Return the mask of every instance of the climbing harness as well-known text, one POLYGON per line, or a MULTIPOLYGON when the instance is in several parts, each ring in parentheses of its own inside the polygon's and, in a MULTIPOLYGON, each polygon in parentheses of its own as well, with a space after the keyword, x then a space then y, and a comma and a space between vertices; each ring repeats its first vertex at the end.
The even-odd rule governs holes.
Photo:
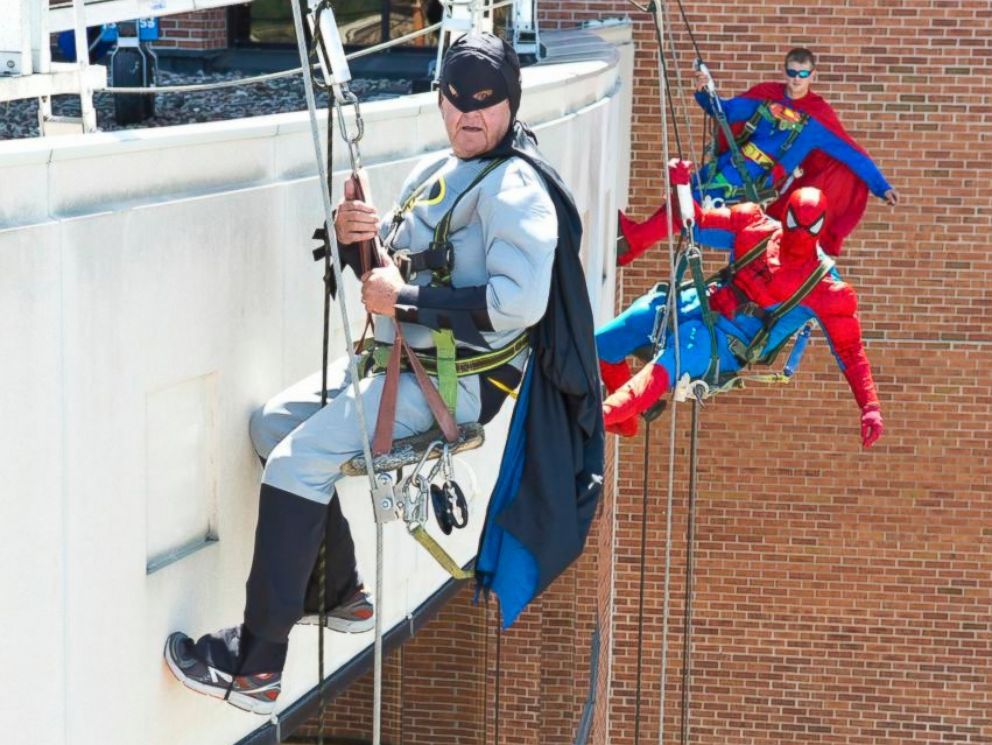
POLYGON ((771 311, 765 311, 752 303, 745 306, 744 312, 755 315, 762 322, 762 326, 752 340, 746 344, 738 338, 731 337, 729 344, 732 352, 743 364, 770 364, 776 357, 784 342, 769 350, 764 348, 772 328, 778 321, 802 302, 802 301, 833 268, 835 262, 823 255, 820 262, 791 297, 778 305, 771 311))
MULTIPOLYGON (((789 132, 779 151, 779 159, 790 149, 803 130, 809 118, 808 114, 795 111, 773 101, 763 101, 738 134, 728 141, 732 162, 735 166, 743 160, 735 160, 735 153, 739 153, 742 158, 755 163, 762 169, 762 173, 757 179, 749 175, 745 167, 746 178, 742 175, 743 185, 732 184, 716 167, 718 137, 712 137, 704 168, 708 176, 700 191, 720 191, 723 195, 715 198, 710 194, 704 195, 704 206, 719 206, 745 201, 750 201, 765 205, 777 199, 788 187, 797 173, 777 175, 779 168, 776 160, 759 148, 750 139, 762 121, 767 121, 780 130, 789 132), (712 204, 705 204, 708 198, 712 204)), ((727 137, 721 124, 716 123, 722 133, 727 137)))
MULTIPOLYGON (((373 467, 377 480, 392 490, 392 495, 385 494, 376 502, 377 518, 387 521, 400 516, 412 537, 425 548, 453 578, 468 579, 474 572, 462 568, 425 530, 429 508, 433 508, 435 518, 445 535, 468 524, 468 505, 463 490, 454 478, 451 456, 455 453, 481 446, 484 441, 484 428, 476 423, 457 425, 456 438, 452 441, 434 431, 399 441, 391 450, 374 448, 376 456, 373 467), (394 488, 389 472, 414 464, 413 471, 394 488), (436 457, 439 462, 425 472, 427 462, 436 457), (434 483, 440 472, 443 476, 441 483, 434 483)), ((452 330, 433 331, 434 350, 425 353, 407 348, 407 362, 397 361, 396 344, 388 344, 369 338, 360 345, 359 369, 367 374, 390 374, 391 366, 397 376, 400 370, 420 368, 423 374, 437 377, 439 394, 447 411, 453 414, 457 400, 458 378, 490 372, 509 363, 529 347, 529 336, 525 331, 504 346, 489 352, 458 355, 452 330)), ((431 271, 433 286, 450 286, 454 252, 450 240, 452 215, 460 200, 506 160, 496 159, 489 162, 460 194, 436 226, 430 248, 421 252, 392 251, 391 257, 408 278, 421 271, 431 271)), ((415 189, 394 217, 394 226, 398 225, 423 192, 437 179, 430 173, 425 181, 415 189)), ((341 467, 342 473, 351 476, 367 473, 365 456, 359 455, 341 467)))
MULTIPOLYGON (((759 317, 762 327, 749 344, 731 335, 729 342, 730 349, 744 366, 740 371, 724 374, 720 371, 715 329, 716 316, 706 299, 707 289, 715 283, 733 287, 732 280, 739 272, 764 253, 770 238, 764 238, 742 256, 703 280, 701 268, 701 255, 697 247, 692 246, 681 252, 675 275, 680 295, 689 289, 695 291, 705 326, 710 336, 710 366, 701 378, 693 379, 686 373, 679 375, 674 384, 673 399, 681 403, 694 397, 699 402, 724 392, 744 388, 748 382, 769 383, 787 383, 798 369, 808 344, 813 324, 809 321, 796 335, 789 361, 781 373, 757 373, 749 371, 752 365, 771 366, 791 337, 786 337, 773 348, 765 348, 772 327, 783 317, 797 306, 833 268, 835 262, 825 256, 793 295, 771 311, 765 311, 747 300, 743 313, 759 317), (692 277, 689 281, 683 279, 687 267, 692 277)), ((655 351, 663 347, 666 333, 673 323, 669 303, 658 308, 652 335, 655 351)), ((670 293, 671 283, 663 282, 655 286, 654 292, 670 293)))
MULTIPOLYGON (((458 359, 454 334, 450 328, 432 331, 434 346, 433 360, 408 348, 408 359, 415 372, 417 362, 430 374, 437 377, 440 396, 452 418, 456 408, 459 377, 487 372, 507 363, 528 347, 527 333, 521 334, 509 344, 493 352, 458 359)), ((454 260, 453 247, 450 239, 453 214, 463 198, 508 159, 496 158, 490 160, 475 176, 466 188, 455 197, 451 206, 437 223, 428 249, 415 253, 407 251, 393 251, 390 255, 408 281, 419 272, 431 271, 431 287, 450 287, 454 260)), ((411 195, 394 215, 390 238, 423 192, 437 180, 437 173, 432 173, 411 195)), ((387 354, 390 362, 397 357, 395 344, 390 346, 372 341, 372 356, 377 369, 383 368, 382 359, 387 354)), ((439 424, 444 432, 444 425, 435 412, 439 424)), ((397 339, 401 328, 396 323, 397 339)), ((375 452, 380 453, 385 451, 377 447, 375 452)), ((389 367, 387 363, 386 368, 388 381, 389 367)))

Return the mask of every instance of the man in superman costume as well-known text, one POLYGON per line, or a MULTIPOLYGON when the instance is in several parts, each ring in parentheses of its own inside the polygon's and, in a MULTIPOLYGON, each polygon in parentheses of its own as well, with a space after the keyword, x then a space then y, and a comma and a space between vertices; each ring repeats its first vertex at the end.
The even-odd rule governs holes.
MULTIPOLYGON (((731 263, 718 281, 708 287, 707 300, 715 318, 710 328, 706 323, 700 299, 694 289, 681 290, 677 316, 681 370, 695 379, 704 377, 713 361, 712 349, 715 342, 721 373, 734 373, 751 363, 766 360, 811 319, 820 324, 861 411, 861 440, 869 448, 884 432, 877 392, 862 340, 855 291, 841 280, 830 258, 820 250, 817 242, 827 220, 827 199, 817 188, 805 187, 791 193, 786 203, 784 224, 777 222, 752 203, 713 209, 696 209, 696 220, 706 233, 720 233, 731 242, 731 263)), ((638 416, 653 406, 676 382, 675 334, 668 334, 664 344, 647 365, 632 378, 625 356, 650 343, 658 308, 667 301, 667 292, 662 288, 637 300, 626 312, 596 333, 602 377, 609 394, 603 406, 606 430, 626 436, 636 435, 638 416)), ((681 163, 672 180, 687 182, 688 168, 681 163)))
MULTIPOLYGON (((843 241, 864 215, 869 190, 892 206, 898 203, 898 196, 863 148, 846 133, 833 108, 810 88, 816 77, 814 54, 799 47, 786 54, 784 81, 758 84, 738 97, 720 101, 728 122, 736 132, 741 161, 763 202, 766 196, 774 200, 765 211, 781 221, 790 194, 801 187, 814 186, 825 192, 830 208, 819 242, 824 251, 833 256, 839 256, 843 241)), ((695 197, 704 207, 728 205, 748 201, 743 176, 728 147, 714 160, 707 164, 693 183, 695 197)), ((667 235, 664 205, 644 222, 637 223, 621 212, 617 262, 624 266, 667 235)), ((713 95, 705 89, 710 79, 701 72, 697 78, 696 102, 712 117, 716 114, 713 95)), ((720 247, 720 237, 696 232, 699 242, 720 247)))

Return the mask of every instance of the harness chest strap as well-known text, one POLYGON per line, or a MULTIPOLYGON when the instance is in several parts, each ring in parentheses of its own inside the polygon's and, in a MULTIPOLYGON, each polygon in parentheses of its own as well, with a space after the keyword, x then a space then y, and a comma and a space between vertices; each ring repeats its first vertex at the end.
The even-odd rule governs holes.
MULTIPOLYGON (((416 375, 432 413, 449 442, 457 437, 457 428, 454 422, 457 394, 458 365, 454 333, 449 329, 431 331, 435 345, 434 372, 438 382, 437 388, 430 382, 423 359, 410 348, 402 337, 399 324, 396 324, 396 343, 383 349, 376 360, 376 349, 381 345, 374 345, 373 358, 387 373, 375 432, 374 451, 379 454, 389 451, 392 446, 399 377, 402 365, 402 354, 406 353, 408 366, 416 375)), ((436 226, 430 252, 440 248, 445 254, 437 269, 432 270, 434 285, 450 286, 452 261, 453 257, 448 239, 453 212, 463 197, 507 159, 493 159, 484 167, 458 196, 436 226)), ((414 205, 418 197, 437 176, 436 170, 408 198, 397 214, 400 220, 414 205)))
MULTIPOLYGON (((730 349, 743 363, 750 364, 761 361, 763 349, 773 327, 778 321, 802 302, 819 283, 834 267, 834 261, 827 257, 823 257, 818 265, 811 273, 793 295, 764 316, 762 320, 762 327, 747 345, 738 338, 731 336, 729 342, 730 349)), ((770 355, 765 355, 766 359, 776 354, 777 348, 770 355)))
MULTIPOLYGON (((491 161, 477 174, 466 188, 460 193, 435 227, 433 240, 428 251, 441 251, 445 260, 440 267, 432 270, 432 286, 451 286, 454 255, 449 239, 453 214, 463 197, 478 185, 492 172, 509 159, 497 158, 491 161)), ((457 379, 456 346, 454 334, 451 329, 440 329, 432 331, 436 352, 436 373, 442 397, 449 410, 454 413, 457 402, 457 379)), ((526 342, 526 333, 522 336, 526 342)))
POLYGON ((770 234, 757 243, 741 257, 707 278, 706 285, 716 282, 727 283, 741 270, 750 264, 758 257, 763 254, 771 238, 770 234))
MULTIPOLYGON (((791 148, 803 130, 809 118, 808 114, 797 111, 798 119, 790 120, 774 115, 770 107, 772 102, 764 101, 759 106, 733 142, 734 146, 742 156, 757 164, 767 173, 771 173, 777 161, 750 141, 760 122, 767 121, 781 129, 787 129, 789 133, 778 151, 778 161, 791 148)), ((731 184, 721 172, 715 172, 707 188, 721 188, 725 194, 725 199, 735 199, 743 194, 749 201, 760 202, 778 197, 779 192, 775 185, 768 187, 759 187, 748 177, 742 176, 743 186, 731 184)))

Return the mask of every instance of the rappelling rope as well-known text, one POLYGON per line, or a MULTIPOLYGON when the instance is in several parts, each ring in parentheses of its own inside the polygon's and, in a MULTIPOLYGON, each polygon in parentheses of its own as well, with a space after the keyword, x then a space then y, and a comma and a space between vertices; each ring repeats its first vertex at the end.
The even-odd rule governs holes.
MULTIPOLYGON (((371 443, 367 427, 358 370, 346 301, 346 292, 334 223, 330 184, 330 168, 325 168, 317 119, 317 110, 314 92, 314 81, 310 64, 310 52, 307 47, 301 4, 304 0, 292 3, 295 30, 304 78, 304 86, 321 190, 327 234, 328 256, 325 260, 325 267, 330 263, 336 283, 338 304, 341 315, 347 355, 363 452, 367 464, 370 489, 374 492, 377 486, 371 443)), ((373 726, 373 745, 381 745, 381 680, 382 646, 381 611, 382 571, 382 522, 376 520, 376 585, 373 726)), ((324 669, 323 641, 324 623, 321 617, 318 634, 319 657, 320 725, 318 740, 322 745, 323 735, 323 702, 324 669)), ((340 102, 335 101, 340 124, 342 113, 340 102)), ((327 113, 329 119, 334 115, 329 105, 327 113)), ((329 155, 332 138, 329 131, 328 141, 329 155)), ((323 399, 326 401, 326 377, 323 399)), ((326 376, 327 356, 324 360, 326 376)), ((321 605, 322 617, 325 610, 321 605)))
POLYGON ((640 719, 642 674, 644 602, 645 588, 647 533, 647 517, 650 434, 650 422, 646 424, 643 457, 642 490, 639 581, 637 641, 636 680, 634 729, 634 745, 640 745, 640 719))
POLYGON ((694 555, 697 472, 698 431, 700 402, 693 399, 691 415, 689 491, 688 502, 686 545, 686 573, 684 597, 683 656, 682 676, 681 729, 681 745, 688 745, 690 733, 690 707, 693 613, 694 555))
MULTIPOLYGON (((667 489, 664 575, 663 588, 661 673, 660 682, 659 743, 663 743, 666 689, 666 678, 670 608, 670 579, 672 540, 672 519, 674 500, 675 456, 675 443, 677 431, 677 405, 671 404, 667 489)), ((668 317, 672 322, 675 362, 675 383, 681 375, 680 337, 678 318, 678 295, 677 262, 674 231, 669 230, 667 243, 671 278, 668 295, 668 317)), ((673 211, 668 164, 670 160, 667 119, 664 115, 664 101, 667 95, 668 85, 663 44, 658 46, 658 54, 660 63, 659 80, 662 120, 662 135, 664 191, 666 202, 666 220, 672 225, 673 211)), ((654 20, 659 40, 664 38, 665 19, 663 7, 657 0, 653 0, 654 20)))
MULTIPOLYGON (((690 732, 690 713, 692 618, 696 484, 699 411, 700 403, 694 399, 692 404, 691 421, 690 465, 686 549, 686 569, 684 611, 681 719, 681 744, 688 745, 690 732)), ((668 634, 670 619, 670 578, 674 492, 676 413, 677 408, 673 403, 671 422, 666 527, 666 544, 662 646, 662 665, 659 702, 659 745, 663 745, 666 696, 666 674, 668 654, 668 634)), ((664 48, 661 38, 667 36, 680 89, 682 85, 677 53, 672 26, 663 24, 664 18, 659 9, 656 26, 659 40, 659 57, 662 61, 662 80, 671 102, 671 96, 667 68, 664 64, 664 48)), ((676 381, 681 374, 679 352, 677 304, 680 289, 673 271, 669 294, 670 306, 669 317, 672 321, 676 352, 676 381)), ((676 0, 697 56, 701 60, 699 49, 680 0, 676 0)), ((688 113, 684 111, 690 146, 694 150, 688 113)), ((674 240, 673 231, 669 231, 669 254, 674 255, 672 244, 674 240)), ((670 197, 667 218, 671 224, 672 210, 670 197)), ((666 137, 664 141, 666 171, 668 161, 666 137)), ((680 160, 685 157, 678 142, 680 160)), ((673 123, 678 121, 672 106, 673 123)), ((697 187, 700 181, 696 171, 697 187)), ((690 249, 692 244, 690 232, 690 249)))
MULTIPOLYGON (((323 745, 325 701, 323 683, 324 679, 326 604, 327 567, 326 562, 327 545, 326 530, 320 546, 318 561, 318 677, 320 682, 318 686, 318 745, 323 745)), ((330 251, 326 251, 324 258, 324 302, 322 364, 321 409, 327 405, 327 398, 329 355, 329 331, 331 290, 330 277, 331 279, 330 251)), ((333 118, 329 101, 327 123, 327 163, 333 163, 333 118)), ((328 192, 331 188, 331 171, 329 167, 326 178, 328 192)))
MULTIPOLYGON (((667 222, 672 225, 673 211, 668 164, 670 160, 668 133, 668 119, 665 114, 666 104, 672 114, 676 143, 682 158, 682 147, 667 78, 667 68, 664 52, 664 11, 658 0, 652 0, 648 6, 641 6, 634 0, 629 0, 636 8, 652 14, 658 46, 659 72, 659 111, 661 120, 663 160, 663 194, 667 222)), ((668 636, 670 609, 670 575, 672 540, 672 517, 674 498, 675 441, 677 430, 677 406, 671 405, 669 445, 669 462, 667 490, 664 576, 662 645, 660 687, 659 743, 663 743, 666 685, 665 671, 668 653, 668 636)), ((667 316, 671 320, 674 349, 676 382, 681 374, 680 332, 677 318, 678 300, 677 255, 674 232, 669 229, 667 242, 670 280, 666 303, 668 307, 667 316)), ((638 742, 640 731, 640 704, 644 568, 646 549, 646 514, 642 514, 641 591, 639 598, 637 692, 635 707, 635 743, 638 742)), ((645 432, 644 451, 645 466, 642 505, 647 495, 647 465, 649 458, 650 423, 645 432)))
MULTIPOLYGON (((677 48, 672 25, 668 24, 666 28, 667 36, 672 55, 677 87, 680 93, 684 94, 685 90, 677 48)), ((691 119, 688 108, 682 97, 678 97, 679 105, 686 128, 689 153, 696 153, 696 150, 691 119)), ((680 11, 693 46, 699 59, 699 48, 694 37, 680 0, 678 0, 680 11)), ((699 172, 702 163, 697 163, 692 172, 692 177, 695 181, 698 191, 703 190, 699 172)), ((673 120, 678 121, 673 110, 673 120)), ((673 97, 669 91, 669 101, 673 97)))

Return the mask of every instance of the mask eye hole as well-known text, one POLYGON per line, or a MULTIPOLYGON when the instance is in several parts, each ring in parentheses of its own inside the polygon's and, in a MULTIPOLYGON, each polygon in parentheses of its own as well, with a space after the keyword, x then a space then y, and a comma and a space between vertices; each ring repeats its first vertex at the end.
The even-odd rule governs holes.
POLYGON ((472 95, 472 97, 475 101, 482 102, 490 98, 493 94, 493 89, 484 89, 479 91, 472 95))
POLYGON ((455 88, 449 81, 448 86, 449 91, 453 97, 458 98, 460 95, 456 88, 455 88))
POLYGON ((809 228, 809 232, 814 236, 818 235, 824 224, 825 220, 825 215, 821 215, 809 228))
POLYGON ((788 208, 786 216, 786 226, 791 230, 797 229, 798 225, 791 209, 792 208, 788 208))

